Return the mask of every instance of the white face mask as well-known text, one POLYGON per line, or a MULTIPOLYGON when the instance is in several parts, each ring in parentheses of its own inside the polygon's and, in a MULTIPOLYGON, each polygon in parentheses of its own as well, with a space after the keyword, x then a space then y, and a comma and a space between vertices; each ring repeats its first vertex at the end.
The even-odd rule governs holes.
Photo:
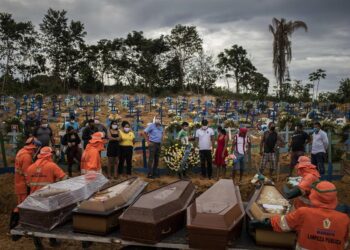
POLYGON ((161 122, 160 119, 155 119, 155 123, 158 124, 162 123, 161 122))
POLYGON ((118 127, 118 125, 112 125, 112 129, 117 129, 118 127))
POLYGON ((130 130, 131 129, 127 127, 125 128, 124 129, 125 132, 129 132, 130 130))
POLYGON ((41 125, 43 128, 47 128, 48 126, 48 124, 43 124, 41 125))
POLYGON ((99 120, 95 120, 94 122, 95 124, 99 124, 101 122, 99 120))
POLYGON ((202 129, 205 130, 209 127, 207 126, 202 126, 202 129))

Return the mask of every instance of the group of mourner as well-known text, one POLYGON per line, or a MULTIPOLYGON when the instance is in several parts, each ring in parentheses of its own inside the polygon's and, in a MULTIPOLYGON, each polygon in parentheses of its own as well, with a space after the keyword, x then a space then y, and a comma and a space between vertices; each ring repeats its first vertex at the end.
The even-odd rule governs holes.
MULTIPOLYGON (((294 210, 284 216, 278 216, 262 221, 252 221, 249 226, 257 228, 268 228, 278 232, 295 230, 298 234, 297 249, 345 249, 348 239, 350 221, 346 211, 346 206, 338 204, 336 187, 330 182, 320 180, 321 176, 325 174, 325 164, 329 142, 326 132, 321 129, 320 123, 316 122, 311 136, 303 130, 302 124, 297 125, 288 146, 291 158, 289 176, 295 174, 301 177, 301 181, 293 188, 284 188, 285 197, 293 200, 294 210), (305 148, 307 144, 311 144, 311 159, 305 153, 305 148)), ((121 175, 131 175, 135 136, 128 121, 111 121, 107 129, 101 122, 98 117, 88 120, 85 127, 80 129, 75 117, 71 116, 69 121, 64 124, 66 134, 61 137, 62 151, 66 154, 68 175, 71 178, 74 162, 78 164, 81 174, 93 171, 102 173, 101 151, 107 150, 108 164, 106 174, 108 178, 117 178, 121 175), (81 129, 82 137, 78 136, 81 129)), ((57 165, 53 159, 55 154, 53 147, 55 143, 53 133, 45 117, 38 121, 36 115, 33 111, 25 122, 25 131, 26 139, 25 146, 17 153, 15 161, 15 190, 19 205, 30 194, 47 185, 67 178, 67 174, 57 165)), ((217 127, 217 140, 215 144, 215 132, 209 125, 207 120, 202 120, 201 127, 196 131, 194 136, 190 136, 188 123, 184 122, 177 138, 181 143, 187 145, 193 140, 199 149, 201 173, 202 177, 211 179, 213 174, 213 165, 217 167, 217 177, 226 174, 226 160, 229 154, 234 156, 234 163, 231 176, 236 185, 241 185, 251 141, 247 128, 242 127, 232 138, 232 148, 228 149, 229 137, 224 127, 217 127), (238 172, 239 179, 235 180, 238 172)), ((286 144, 275 128, 275 124, 271 122, 262 137, 260 145, 261 162, 258 171, 259 176, 264 176, 264 169, 268 166, 270 178, 274 180, 274 173, 276 169, 276 150, 286 144)), ((147 126, 143 133, 149 148, 148 171, 147 178, 158 178, 158 166, 164 134, 164 129, 158 116, 147 126)), ((18 208, 13 211, 12 218, 18 218, 18 208)))

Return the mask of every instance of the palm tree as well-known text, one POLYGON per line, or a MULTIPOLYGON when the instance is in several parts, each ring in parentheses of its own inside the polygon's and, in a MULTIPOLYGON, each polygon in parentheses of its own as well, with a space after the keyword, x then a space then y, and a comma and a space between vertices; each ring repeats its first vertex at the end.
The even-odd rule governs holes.
POLYGON ((325 70, 321 69, 317 69, 316 71, 309 74, 309 79, 313 84, 313 94, 312 99, 313 101, 317 99, 318 94, 319 84, 321 79, 325 79, 326 75, 325 70), (315 97, 314 99, 315 81, 317 81, 317 84, 315 97))
POLYGON ((292 57, 292 48, 290 38, 294 31, 300 28, 304 28, 305 32, 308 29, 306 23, 302 21, 287 21, 283 18, 279 19, 273 17, 272 24, 273 25, 269 25, 269 30, 273 35, 273 63, 274 73, 277 81, 277 85, 279 89, 278 92, 279 97, 282 98, 286 96, 287 94, 284 87, 284 81, 286 77, 289 78, 289 72, 287 64, 291 61, 292 57))

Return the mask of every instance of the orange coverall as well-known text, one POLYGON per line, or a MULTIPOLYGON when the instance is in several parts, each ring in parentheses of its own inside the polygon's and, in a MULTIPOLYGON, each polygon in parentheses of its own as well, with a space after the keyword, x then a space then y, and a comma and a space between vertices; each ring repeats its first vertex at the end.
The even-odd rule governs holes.
POLYGON ((31 193, 32 193, 38 190, 47 185, 58 181, 63 179, 66 175, 60 167, 52 161, 51 156, 41 158, 39 153, 38 160, 30 166, 29 167, 27 171, 27 182, 30 187, 30 189, 31 193))
POLYGON ((27 191, 26 176, 28 167, 32 164, 32 159, 34 152, 34 148, 31 146, 24 146, 23 148, 19 150, 16 156, 15 163, 15 193, 17 197, 17 203, 19 204, 23 202, 26 198, 28 194, 27 195, 27 191))
POLYGON ((100 153, 104 148, 104 143, 102 142, 98 142, 94 143, 89 143, 83 153, 81 160, 81 170, 82 174, 84 174, 88 171, 93 171, 100 172, 101 170, 101 160, 100 153))
POLYGON ((311 250, 315 249, 320 250, 341 250, 345 249, 349 235, 349 229, 350 221, 349 217, 345 214, 332 209, 322 208, 302 207, 284 216, 275 216, 270 220, 274 231, 279 232, 287 232, 292 230, 296 231, 298 236, 296 249, 306 249, 311 250))
MULTIPOLYGON (((302 196, 295 198, 293 204, 295 208, 296 209, 300 207, 310 206, 310 202, 308 198, 311 188, 311 184, 317 181, 319 181, 320 175, 315 166, 310 163, 312 166, 300 168, 298 170, 298 175, 302 177, 302 179, 298 186, 303 194, 302 196)), ((297 167, 298 169, 298 164, 297 167)))

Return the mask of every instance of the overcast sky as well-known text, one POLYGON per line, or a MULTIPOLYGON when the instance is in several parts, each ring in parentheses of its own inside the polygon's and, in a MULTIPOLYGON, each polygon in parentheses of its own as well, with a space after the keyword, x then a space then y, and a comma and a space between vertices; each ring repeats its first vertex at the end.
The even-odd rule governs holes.
POLYGON ((306 81, 309 73, 319 68, 326 69, 327 79, 321 81, 320 90, 337 90, 339 80, 350 76, 350 0, 206 0, 0 0, 0 11, 11 13, 17 20, 31 20, 36 26, 40 23, 48 8, 61 9, 67 10, 69 19, 79 20, 84 23, 87 33, 86 41, 93 42, 105 38, 125 37, 127 33, 133 30, 144 31, 146 36, 153 37, 168 33, 177 24, 196 25, 203 39, 205 50, 215 56, 224 49, 236 44, 243 46, 248 52, 251 59, 259 71, 269 78, 271 83, 275 83, 272 66, 272 34, 267 31, 273 17, 279 18, 283 17, 289 20, 301 20, 307 23, 309 31, 297 30, 292 37, 293 58, 290 67, 291 79, 298 79, 306 81))

